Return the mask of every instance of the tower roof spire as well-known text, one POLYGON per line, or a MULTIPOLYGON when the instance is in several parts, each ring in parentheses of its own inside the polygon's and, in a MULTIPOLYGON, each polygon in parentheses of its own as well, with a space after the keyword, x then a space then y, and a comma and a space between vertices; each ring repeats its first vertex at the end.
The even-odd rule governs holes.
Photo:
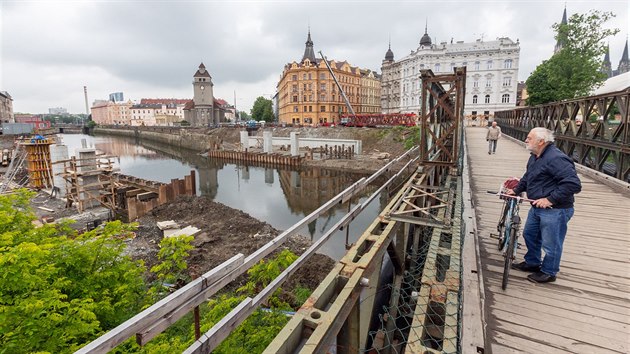
POLYGON ((431 39, 429 35, 428 34, 428 19, 429 18, 425 19, 425 32, 420 41, 420 46, 426 46, 430 47, 431 45, 431 39))
POLYGON ((385 60, 388 61, 393 61, 394 59, 394 55, 391 49, 391 33, 389 37, 389 42, 388 49, 385 56, 385 60))
POLYGON ((308 34, 304 54, 302 59, 301 62, 303 62, 307 59, 309 59, 312 63, 316 63, 316 59, 313 47, 313 42, 311 38, 310 28, 309 24, 308 30, 308 34))

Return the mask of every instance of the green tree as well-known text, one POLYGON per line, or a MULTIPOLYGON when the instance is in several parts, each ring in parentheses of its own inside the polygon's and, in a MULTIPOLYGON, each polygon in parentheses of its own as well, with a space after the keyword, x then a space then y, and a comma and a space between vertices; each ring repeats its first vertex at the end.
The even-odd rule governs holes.
POLYGON ((256 99, 256 100, 251 111, 251 115, 254 120, 258 121, 262 120, 266 122, 273 122, 275 118, 273 113, 272 106, 272 101, 261 96, 256 99))
POLYGON ((143 264, 121 254, 125 246, 124 240, 135 226, 114 222, 80 235, 63 223, 58 225, 49 224, 36 228, 32 223, 35 217, 28 204, 33 193, 22 190, 13 195, 0 197, 0 353, 22 353, 42 351, 57 353, 73 352, 82 344, 93 339, 100 333, 113 327, 140 310, 144 297, 143 264))
POLYGON ((243 111, 239 111, 239 117, 241 121, 246 121, 250 119, 251 118, 249 114, 247 112, 243 111))
POLYGON ((597 10, 593 10, 586 14, 575 14, 570 17, 567 24, 554 24, 553 28, 556 33, 556 40, 564 45, 561 50, 550 58, 539 65, 526 81, 529 96, 527 100, 528 105, 534 105, 588 95, 595 88, 605 80, 606 76, 600 71, 601 65, 601 58, 607 49, 603 40, 618 33, 619 29, 605 29, 603 24, 616 15, 610 12, 601 12, 597 10))

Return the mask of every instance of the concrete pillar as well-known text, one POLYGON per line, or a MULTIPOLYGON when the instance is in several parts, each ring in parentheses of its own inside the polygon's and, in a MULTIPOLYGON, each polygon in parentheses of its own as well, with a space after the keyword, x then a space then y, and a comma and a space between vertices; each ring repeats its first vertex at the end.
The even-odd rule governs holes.
MULTIPOLYGON (((76 154, 79 160, 77 170, 79 176, 78 181, 79 187, 97 184, 99 181, 99 176, 95 174, 89 175, 84 175, 85 173, 97 170, 96 161, 96 149, 77 149, 76 154)), ((88 193, 80 193, 79 199, 83 202, 83 208, 85 209, 101 205, 96 199, 88 200, 88 193)), ((93 198, 94 197, 98 196, 100 187, 94 186, 85 188, 93 198)))
POLYGON ((240 132, 240 137, 241 147, 241 151, 245 151, 249 146, 249 141, 248 132, 245 130, 241 131, 240 132))
POLYGON ((291 152, 291 156, 299 156, 299 139, 298 137, 299 133, 297 132, 291 132, 290 135, 291 152))
POLYGON ((66 184, 64 178, 60 174, 64 172, 64 164, 60 163, 55 164, 55 162, 66 160, 68 160, 68 147, 62 144, 60 145, 55 144, 50 146, 50 151, 52 167, 53 178, 53 182, 55 187, 59 188, 59 193, 58 197, 65 197, 66 193, 66 184))
POLYGON ((290 178, 290 186, 293 188, 300 188, 301 186, 301 177, 298 171, 291 171, 290 178))
POLYGON ((276 170, 269 168, 265 168, 264 177, 265 175, 265 183, 268 184, 273 184, 274 182, 274 171, 276 170))
POLYGON ((267 130, 263 131, 263 143, 264 153, 272 153, 273 151, 272 131, 268 131, 267 130))
POLYGON ((86 149, 87 147, 87 140, 84 138, 82 138, 81 141, 81 145, 83 149, 86 149))

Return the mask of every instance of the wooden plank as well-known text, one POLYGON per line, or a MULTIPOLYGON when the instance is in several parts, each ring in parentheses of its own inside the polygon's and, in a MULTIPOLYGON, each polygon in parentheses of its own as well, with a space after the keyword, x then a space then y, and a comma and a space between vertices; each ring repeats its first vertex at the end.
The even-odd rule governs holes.
POLYGON ((248 297, 218 322, 208 331, 183 352, 185 354, 202 354, 209 353, 219 345, 236 327, 235 323, 239 323, 247 317, 256 308, 251 305, 252 299, 248 297))
MULTIPOLYGON (((466 138, 471 175, 471 183, 474 187, 473 200, 477 216, 484 285, 487 296, 488 337, 493 351, 502 353, 517 350, 532 352, 628 352, 630 340, 630 237, 630 219, 626 216, 630 207, 630 194, 599 183, 588 176, 578 172, 584 190, 576 196, 575 214, 570 223, 563 249, 561 268, 556 283, 535 284, 526 280, 527 273, 511 271, 507 292, 500 288, 503 260, 496 246, 496 240, 487 236, 495 231, 501 205, 499 201, 484 191, 495 188, 510 175, 519 176, 523 174, 528 156, 519 145, 506 139, 500 141, 497 154, 488 157, 483 128, 466 128, 466 138)), ((521 260, 526 250, 525 245, 517 251, 517 261, 521 260)), ((522 204, 521 215, 525 215, 530 206, 522 204)))
POLYGON ((76 354, 91 353, 106 353, 130 337, 135 333, 150 325, 158 319, 179 306, 189 298, 200 291, 208 282, 212 282, 228 273, 243 263, 244 255, 238 254, 206 273, 201 277, 191 282, 174 293, 166 297, 120 325, 90 343, 76 352, 76 354))

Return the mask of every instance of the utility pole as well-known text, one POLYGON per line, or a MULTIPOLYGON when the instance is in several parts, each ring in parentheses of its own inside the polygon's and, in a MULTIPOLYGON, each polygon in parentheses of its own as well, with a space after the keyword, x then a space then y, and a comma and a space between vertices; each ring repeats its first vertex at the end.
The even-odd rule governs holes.
POLYGON ((235 118, 235 122, 236 122, 240 120, 239 118, 238 111, 236 107, 236 93, 234 89, 234 102, 235 118))
POLYGON ((87 91, 87 86, 82 87, 84 88, 85 107, 86 113, 86 117, 87 118, 83 119, 83 125, 85 125, 85 121, 89 116, 90 112, 89 114, 88 98, 87 91))

